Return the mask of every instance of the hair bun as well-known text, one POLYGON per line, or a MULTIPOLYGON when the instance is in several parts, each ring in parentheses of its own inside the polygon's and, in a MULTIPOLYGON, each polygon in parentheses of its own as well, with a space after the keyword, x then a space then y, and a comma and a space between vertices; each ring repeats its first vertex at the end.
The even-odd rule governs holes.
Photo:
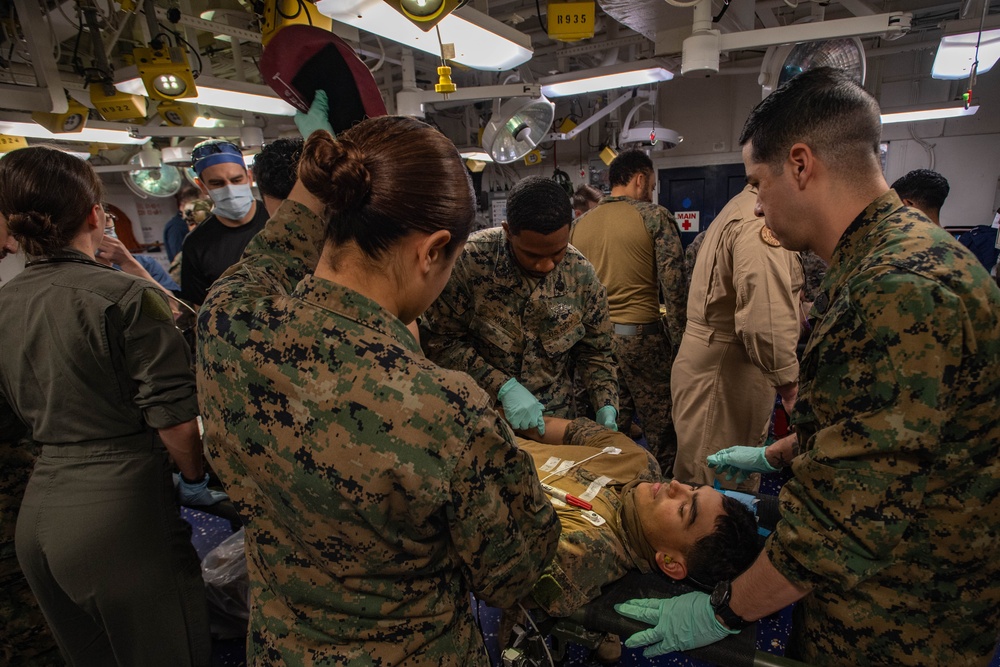
POLYGON ((28 254, 35 255, 45 254, 52 249, 52 240, 61 237, 61 231, 49 215, 35 211, 15 212, 7 216, 7 225, 11 234, 28 254))
POLYGON ((334 216, 362 206, 371 191, 371 175, 364 163, 362 151, 351 140, 336 140, 327 132, 319 131, 313 133, 305 144, 299 164, 299 177, 306 188, 321 200, 334 216))

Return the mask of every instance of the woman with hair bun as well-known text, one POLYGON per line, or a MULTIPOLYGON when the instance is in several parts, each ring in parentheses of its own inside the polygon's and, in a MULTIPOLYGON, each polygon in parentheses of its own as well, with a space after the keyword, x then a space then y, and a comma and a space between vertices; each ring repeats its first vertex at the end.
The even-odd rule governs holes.
POLYGON ((247 249, 242 261, 215 284, 199 315, 198 380, 209 452, 246 525, 251 604, 248 664, 253 665, 490 665, 470 608, 469 591, 494 606, 510 606, 529 592, 554 552, 559 532, 558 520, 542 493, 529 456, 516 448, 511 431, 491 407, 490 399, 467 374, 443 369, 428 361, 406 327, 433 301, 444 286, 473 224, 475 210, 470 181, 457 149, 440 132, 412 118, 384 116, 363 121, 335 139, 319 130, 306 141, 292 194, 247 249))
MULTIPOLYGON (((0 549, 7 547, 19 500, 15 539, 17 558, 67 663, 86 666, 135 665, 209 665, 211 648, 204 589, 188 526, 179 515, 168 454, 181 470, 180 495, 184 504, 208 505, 224 496, 207 491, 198 426, 195 384, 187 348, 158 286, 98 263, 94 258, 105 231, 102 184, 87 162, 48 147, 27 147, 0 158, 0 212, 11 236, 29 256, 25 270, 0 288, 0 338, 5 344, 0 360, 0 457, 9 461, 19 454, 23 470, 39 451, 22 499, 5 485, 0 502, 0 549)), ((17 472, 4 465, 4 481, 10 481, 17 472)))

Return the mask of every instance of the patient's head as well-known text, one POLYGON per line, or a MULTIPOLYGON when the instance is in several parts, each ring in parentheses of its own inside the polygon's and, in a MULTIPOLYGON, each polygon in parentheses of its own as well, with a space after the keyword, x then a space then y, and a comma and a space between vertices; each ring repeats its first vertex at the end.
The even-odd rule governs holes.
POLYGON ((656 563, 667 576, 676 579, 690 578, 707 587, 733 577, 748 567, 759 551, 756 521, 749 509, 740 502, 706 486, 696 487, 674 481, 659 483, 642 483, 635 488, 635 505, 646 540, 656 554, 656 563))

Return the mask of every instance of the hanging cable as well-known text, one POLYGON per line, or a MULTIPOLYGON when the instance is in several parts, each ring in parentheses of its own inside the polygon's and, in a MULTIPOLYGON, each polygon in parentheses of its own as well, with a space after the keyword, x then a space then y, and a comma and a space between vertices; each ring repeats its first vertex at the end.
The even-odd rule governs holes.
POLYGON ((712 20, 713 23, 718 23, 723 17, 727 11, 730 5, 731 0, 723 0, 723 6, 720 11, 712 20))

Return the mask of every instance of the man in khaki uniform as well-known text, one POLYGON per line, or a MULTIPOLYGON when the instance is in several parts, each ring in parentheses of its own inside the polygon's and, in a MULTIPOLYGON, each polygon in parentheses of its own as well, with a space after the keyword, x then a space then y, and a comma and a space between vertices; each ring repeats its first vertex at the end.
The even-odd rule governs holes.
MULTIPOLYGON (((672 476, 678 480, 711 484, 717 477, 707 465, 705 457, 731 445, 757 442, 767 426, 777 390, 789 411, 797 393, 798 364, 795 351, 799 335, 799 301, 804 277, 798 255, 783 249, 754 211, 756 192, 749 185, 723 208, 706 232, 695 265, 687 305, 687 323, 671 377, 673 416, 679 444, 672 476)), ((738 486, 752 490, 758 479, 754 478, 738 486)), ((719 483, 736 488, 722 476, 719 483)))

